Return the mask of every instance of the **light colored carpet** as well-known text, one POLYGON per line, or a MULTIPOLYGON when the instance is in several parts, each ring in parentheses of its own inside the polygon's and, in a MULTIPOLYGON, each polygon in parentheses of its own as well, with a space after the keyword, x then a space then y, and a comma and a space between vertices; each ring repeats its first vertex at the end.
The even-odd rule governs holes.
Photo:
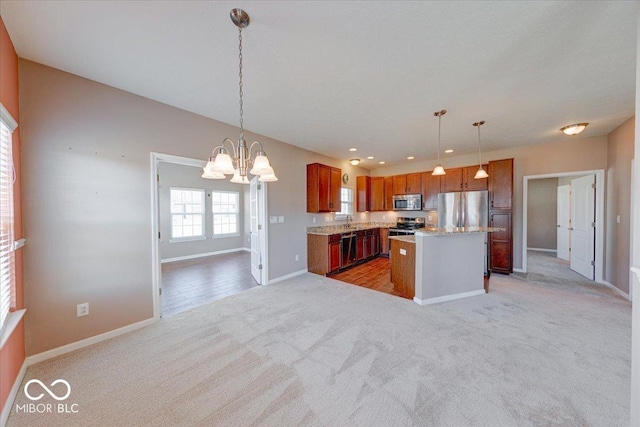
MULTIPOLYGON (((48 384, 59 377, 71 383, 72 393, 65 403, 78 405, 76 414, 16 414, 15 406, 29 402, 20 390, 8 426, 234 426, 267 425, 389 426, 404 425, 439 426, 628 426, 629 411, 631 304, 603 287, 560 286, 493 274, 490 294, 424 307, 410 301, 308 273, 282 283, 253 289, 168 318, 147 328, 29 367, 24 381, 37 378, 48 384)), ((58 403, 46 394, 40 403, 58 403)))

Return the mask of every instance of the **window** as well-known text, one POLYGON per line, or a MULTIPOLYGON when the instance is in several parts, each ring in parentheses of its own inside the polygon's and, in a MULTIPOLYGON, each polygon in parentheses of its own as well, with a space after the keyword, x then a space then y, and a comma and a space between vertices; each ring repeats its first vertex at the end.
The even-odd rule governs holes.
POLYGON ((239 233, 238 223, 239 211, 239 192, 213 191, 212 196, 213 228, 213 233, 214 237, 235 234, 239 233))
POLYGON ((201 238, 205 238, 204 229, 204 207, 205 191, 201 189, 174 188, 170 188, 171 218, 171 239, 180 240, 187 240, 201 238))
POLYGON ((353 215, 353 189, 345 187, 341 187, 341 211, 336 213, 336 219, 338 216, 345 217, 348 215, 353 215))
POLYGON ((2 105, 0 119, 0 331, 3 327, 11 308, 15 307, 15 273, 13 191, 13 185, 15 181, 15 171, 13 167, 12 148, 12 133, 17 125, 2 105))

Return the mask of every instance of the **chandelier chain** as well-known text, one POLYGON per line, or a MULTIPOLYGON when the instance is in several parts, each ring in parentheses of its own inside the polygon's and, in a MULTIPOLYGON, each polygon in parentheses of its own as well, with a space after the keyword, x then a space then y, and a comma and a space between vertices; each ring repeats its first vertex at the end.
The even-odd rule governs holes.
POLYGON ((241 129, 240 134, 240 139, 243 139, 244 130, 243 125, 243 80, 242 82, 243 74, 242 70, 243 68, 242 41, 242 29, 243 28, 239 27, 239 38, 238 36, 239 42, 239 93, 240 129, 241 129))

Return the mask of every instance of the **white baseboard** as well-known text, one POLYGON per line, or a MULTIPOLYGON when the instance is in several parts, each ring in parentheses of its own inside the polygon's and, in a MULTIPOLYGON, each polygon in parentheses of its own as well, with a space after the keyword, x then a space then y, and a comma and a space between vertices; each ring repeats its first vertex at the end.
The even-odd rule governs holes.
POLYGON ((248 248, 245 247, 241 249, 246 252, 251 252, 251 250, 252 249, 248 248))
POLYGON ((158 321, 156 318, 151 318, 110 331, 75 342, 59 347, 40 353, 27 357, 26 362, 28 366, 38 363, 45 360, 83 348, 133 331, 150 325, 158 321))
POLYGON ((280 282, 303 274, 309 272, 307 271, 309 270, 305 269, 304 270, 300 270, 290 274, 273 279, 269 280, 268 284, 272 284, 280 282))
POLYGON ((426 299, 425 300, 421 300, 415 297, 414 297, 413 301, 421 305, 426 305, 439 303, 458 299, 480 295, 485 294, 485 289, 461 293, 439 297, 426 299))
POLYGON ((513 272, 522 273, 526 273, 526 271, 524 269, 520 268, 513 268, 513 272))
POLYGON ((17 376, 6 400, 5 405, 0 415, 0 427, 4 427, 6 424, 12 408, 14 402, 27 370, 28 364, 26 359, 22 365, 20 370, 17 376))
POLYGON ((178 261, 193 259, 215 255, 225 254, 230 253, 244 251, 250 251, 245 248, 234 248, 230 249, 212 252, 197 254, 178 257, 162 259, 161 264, 178 261))
POLYGON ((527 247, 527 250, 530 251, 547 252, 557 253, 557 250, 551 249, 537 248, 527 247))
POLYGON ((630 295, 621 290, 614 285, 606 281, 601 281, 603 282, 597 282, 604 285, 610 288, 615 292, 624 298, 630 301, 631 301, 630 295))

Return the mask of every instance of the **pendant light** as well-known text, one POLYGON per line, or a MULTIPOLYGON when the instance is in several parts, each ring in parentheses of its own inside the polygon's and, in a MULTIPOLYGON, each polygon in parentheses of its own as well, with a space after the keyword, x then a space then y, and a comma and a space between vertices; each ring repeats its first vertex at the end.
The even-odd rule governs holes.
POLYGON ((486 122, 484 121, 481 121, 473 123, 473 126, 477 127, 478 131, 478 141, 479 163, 479 168, 474 177, 474 179, 483 179, 488 178, 489 174, 488 176, 487 172, 483 169, 482 164, 481 154, 480 141, 480 126, 481 126, 486 122))
POLYGON ((438 176, 441 175, 445 175, 446 173, 440 162, 441 140, 441 117, 446 114, 446 110, 439 110, 441 111, 434 112, 434 116, 438 117, 438 162, 437 166, 433 169, 432 175, 438 176))
POLYGON ((226 175, 234 175, 230 182, 245 184, 249 184, 248 173, 260 176, 259 181, 266 182, 278 181, 274 171, 269 162, 261 142, 255 140, 248 149, 244 138, 243 115, 243 80, 242 29, 247 27, 250 22, 249 15, 241 9, 231 9, 230 15, 232 22, 239 28, 239 89, 240 121, 240 135, 236 145, 230 138, 225 138, 221 145, 215 147, 205 167, 202 177, 209 179, 224 179, 226 175), (256 152, 252 155, 253 147, 257 147, 256 152))

